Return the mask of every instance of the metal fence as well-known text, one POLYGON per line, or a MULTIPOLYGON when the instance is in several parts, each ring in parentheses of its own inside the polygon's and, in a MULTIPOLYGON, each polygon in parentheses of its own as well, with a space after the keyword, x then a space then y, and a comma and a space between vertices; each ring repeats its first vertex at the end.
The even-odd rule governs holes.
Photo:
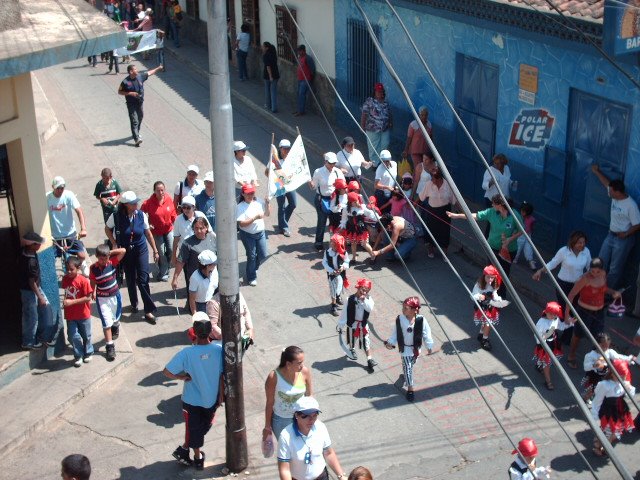
MULTIPOLYGON (((356 104, 361 105, 367 97, 372 95, 374 84, 378 81, 380 60, 376 50, 363 21, 352 19, 348 19, 347 42, 347 77, 348 87, 347 96, 348 100, 356 104)), ((373 28, 379 40, 379 29, 377 26, 373 28)))

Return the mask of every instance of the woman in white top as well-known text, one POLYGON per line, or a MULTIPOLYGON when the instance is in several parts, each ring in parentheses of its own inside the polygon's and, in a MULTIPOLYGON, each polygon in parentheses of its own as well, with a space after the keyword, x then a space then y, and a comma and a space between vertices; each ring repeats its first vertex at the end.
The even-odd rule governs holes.
POLYGON ((207 303, 213 296, 218 287, 219 278, 216 266, 217 261, 217 257, 215 253, 209 250, 205 250, 198 255, 198 260, 199 264, 198 269, 193 272, 190 277, 188 289, 188 300, 192 315, 197 311, 206 312, 207 303))
POLYGON ((263 218, 270 215, 270 207, 268 199, 263 200, 255 198, 255 186, 251 184, 245 184, 242 188, 242 193, 243 201, 237 205, 236 216, 239 228, 240 238, 245 248, 247 259, 245 281, 252 286, 257 286, 257 271, 260 265, 267 255, 267 242, 265 230, 265 224, 263 218))
POLYGON ((353 138, 347 135, 342 141, 342 150, 337 153, 338 166, 344 174, 347 183, 353 180, 360 181, 363 166, 367 170, 372 166, 372 162, 366 161, 360 151, 355 148, 355 142, 353 138))
POLYGON ((265 426, 263 430, 263 440, 267 439, 268 435, 272 433, 274 437, 273 441, 277 442, 281 432, 286 426, 292 423, 295 404, 302 396, 309 396, 313 394, 311 373, 310 369, 304 366, 304 353, 302 349, 296 346, 289 346, 282 351, 279 366, 270 372, 265 383, 266 404, 265 409, 265 426))
MULTIPOLYGON (((502 192, 507 200, 511 199, 510 190, 512 186, 511 173, 508 165, 508 159, 504 154, 500 153, 493 156, 493 164, 490 168, 495 177, 502 192)), ((490 176, 489 171, 485 171, 482 183, 482 188, 485 192, 484 198, 487 206, 491 206, 491 199, 499 193, 494 181, 490 176)))
MULTIPOLYGON (((381 206, 387 204, 396 185, 397 169, 397 163, 393 161, 390 153, 387 149, 380 152, 380 158, 382 162, 378 167, 375 174, 375 190, 374 194, 377 201, 377 205, 381 206)), ((381 211, 385 213, 390 210, 390 206, 381 211)))
POLYGON ((422 154, 422 162, 418 163, 414 169, 413 186, 413 191, 411 197, 412 200, 416 200, 418 198, 416 196, 423 190, 425 185, 431 178, 429 171, 430 167, 435 164, 433 158, 426 154, 422 154))
POLYGON ((240 81, 248 80, 247 61, 247 57, 249 52, 250 42, 249 26, 244 23, 241 26, 241 31, 238 35, 236 40, 235 47, 237 55, 239 75, 240 81))
MULTIPOLYGON (((427 181, 424 187, 419 193, 419 199, 423 202, 428 199, 426 220, 426 224, 438 245, 446 252, 450 243, 450 221, 446 212, 450 209, 452 204, 458 204, 451 188, 447 181, 443 178, 437 165, 433 164, 430 168, 429 172, 431 179, 427 181)), ((425 237, 427 245, 429 258, 434 258, 434 246, 428 233, 425 237)))

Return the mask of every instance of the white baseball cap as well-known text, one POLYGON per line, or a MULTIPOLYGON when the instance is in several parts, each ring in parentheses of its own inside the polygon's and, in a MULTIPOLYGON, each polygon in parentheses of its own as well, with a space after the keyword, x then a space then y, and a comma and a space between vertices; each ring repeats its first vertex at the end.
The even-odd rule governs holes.
POLYGON ((62 187, 66 185, 64 178, 60 176, 55 176, 52 182, 52 188, 56 189, 57 188, 62 187))
POLYGON ((381 160, 385 161, 393 159, 392 158, 391 153, 387 150, 382 150, 379 155, 381 160))
POLYGON ((217 261, 217 257, 215 253, 213 251, 209 250, 203 250, 198 256, 198 262, 202 265, 211 265, 216 263, 217 261))
POLYGON ((310 396, 304 396, 298 399, 294 405, 294 411, 298 413, 309 415, 314 413, 321 412, 319 408, 319 404, 316 399, 310 396))
POLYGON ((279 143, 279 148, 291 148, 291 142, 287 139, 281 139, 279 143))
POLYGON ((337 157, 335 153, 331 152, 328 152, 324 154, 324 161, 331 164, 336 164, 337 162, 337 157))
POLYGON ((183 198, 181 204, 182 205, 188 205, 195 206, 196 204, 194 196, 188 195, 184 197, 183 198))
POLYGON ((204 180, 206 182, 214 182, 214 175, 213 171, 209 171, 205 173, 204 180))
POLYGON ((247 150, 248 147, 247 146, 243 141, 234 141, 233 146, 234 153, 236 151, 247 150))
POLYGON ((199 167, 196 165, 192 164, 187 167, 187 172, 193 171, 194 172, 197 174, 199 174, 199 167))
POLYGON ((119 202, 125 204, 139 203, 139 199, 136 194, 132 191, 126 191, 121 194, 119 202))

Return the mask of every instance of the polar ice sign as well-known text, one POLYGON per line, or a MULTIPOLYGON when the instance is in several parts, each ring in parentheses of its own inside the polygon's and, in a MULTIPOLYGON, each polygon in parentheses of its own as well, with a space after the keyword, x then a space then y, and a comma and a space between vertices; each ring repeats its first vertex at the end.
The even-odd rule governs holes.
POLYGON ((543 148, 547 143, 550 137, 554 122, 554 117, 550 116, 548 111, 541 109, 522 109, 513 122, 509 141, 509 145, 526 148, 535 149, 543 148))

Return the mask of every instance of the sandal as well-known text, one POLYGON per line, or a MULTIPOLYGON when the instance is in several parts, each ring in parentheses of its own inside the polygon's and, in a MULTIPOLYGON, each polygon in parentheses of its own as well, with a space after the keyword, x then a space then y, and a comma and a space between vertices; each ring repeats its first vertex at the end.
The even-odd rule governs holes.
POLYGON ((555 390, 555 388, 552 382, 550 381, 545 381, 545 388, 546 386, 547 390, 553 391, 551 390, 555 390))
POLYGON ((570 368, 575 369, 579 368, 578 367, 577 363, 577 359, 573 358, 575 359, 567 359, 567 364, 570 368))
POLYGON ((596 456, 601 457, 607 456, 606 450, 604 448, 600 443, 599 441, 595 440, 593 444, 592 452, 596 455, 596 456))

